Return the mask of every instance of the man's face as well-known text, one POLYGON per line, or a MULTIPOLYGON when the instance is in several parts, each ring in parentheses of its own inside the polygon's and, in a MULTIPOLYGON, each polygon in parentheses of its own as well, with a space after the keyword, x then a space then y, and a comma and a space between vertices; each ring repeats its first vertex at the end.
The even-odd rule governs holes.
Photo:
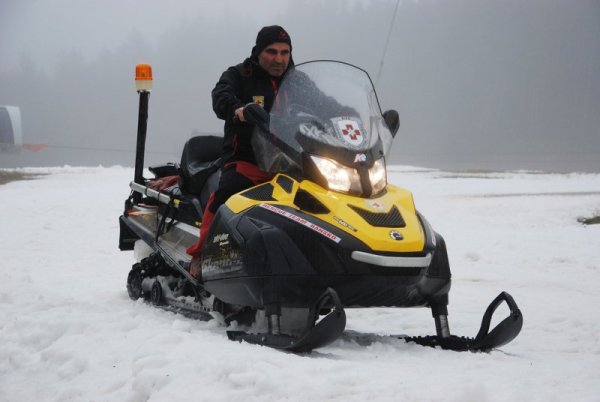
POLYGON ((290 62, 291 54, 290 45, 282 42, 276 42, 266 47, 258 56, 258 64, 273 77, 280 77, 286 70, 290 62))

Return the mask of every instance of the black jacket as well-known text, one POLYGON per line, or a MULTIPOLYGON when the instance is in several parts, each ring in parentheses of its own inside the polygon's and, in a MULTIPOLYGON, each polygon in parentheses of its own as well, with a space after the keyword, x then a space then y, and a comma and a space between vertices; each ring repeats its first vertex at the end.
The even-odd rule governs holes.
MULTIPOLYGON (((226 160, 239 160, 256 163, 251 144, 251 138, 254 126, 250 124, 234 121, 234 111, 250 102, 261 103, 266 111, 271 111, 278 87, 283 77, 273 78, 253 60, 249 58, 242 63, 228 68, 221 76, 212 92, 212 98, 213 108, 218 118, 225 120, 224 133, 223 153, 228 156, 226 160)), ((293 67, 293 63, 290 59, 288 70, 293 67)))

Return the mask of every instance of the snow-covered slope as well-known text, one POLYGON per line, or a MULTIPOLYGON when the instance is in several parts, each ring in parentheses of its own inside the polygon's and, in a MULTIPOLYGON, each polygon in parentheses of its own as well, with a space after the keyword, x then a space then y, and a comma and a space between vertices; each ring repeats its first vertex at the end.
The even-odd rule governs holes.
POLYGON ((390 181, 413 191, 417 207, 446 239, 453 271, 453 287, 450 297, 450 326, 455 334, 474 336, 485 307, 502 289, 512 293, 524 313, 524 330, 514 342, 488 354, 461 353, 425 348, 382 336, 388 334, 433 334, 433 321, 427 309, 369 309, 348 311, 347 333, 332 345, 307 355, 286 354, 262 347, 228 341, 222 327, 216 322, 199 322, 128 299, 124 281, 134 258, 131 252, 118 252, 118 221, 133 171, 125 168, 62 168, 26 170, 35 173, 49 173, 36 180, 16 181, 0 187, 0 401, 231 401, 331 400, 342 401, 597 401, 600 393, 600 319, 596 310, 600 303, 600 225, 582 226, 576 218, 600 214, 600 175, 584 174, 556 175, 528 173, 456 174, 398 166, 390 170, 390 181))

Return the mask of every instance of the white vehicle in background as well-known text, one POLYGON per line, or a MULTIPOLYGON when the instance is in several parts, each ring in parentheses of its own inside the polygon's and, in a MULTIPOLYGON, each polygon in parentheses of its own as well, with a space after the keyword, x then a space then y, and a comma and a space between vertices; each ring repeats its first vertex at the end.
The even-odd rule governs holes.
POLYGON ((13 106, 0 106, 0 152, 19 152, 23 144, 22 141, 22 134, 21 113, 19 107, 13 106))

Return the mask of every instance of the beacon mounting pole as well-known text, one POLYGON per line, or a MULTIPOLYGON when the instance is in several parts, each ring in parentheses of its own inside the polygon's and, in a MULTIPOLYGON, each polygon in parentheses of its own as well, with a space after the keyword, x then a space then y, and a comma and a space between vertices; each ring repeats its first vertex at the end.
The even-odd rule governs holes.
MULTIPOLYGON (((136 89, 140 96, 139 101, 138 128, 137 132, 136 155, 134 175, 134 182, 141 185, 145 185, 143 174, 146 136, 148 113, 148 105, 150 92, 152 88, 152 67, 148 64, 138 64, 136 67, 136 74, 135 79, 136 89)), ((138 192, 134 192, 133 197, 134 205, 141 201, 142 194, 138 192)))

